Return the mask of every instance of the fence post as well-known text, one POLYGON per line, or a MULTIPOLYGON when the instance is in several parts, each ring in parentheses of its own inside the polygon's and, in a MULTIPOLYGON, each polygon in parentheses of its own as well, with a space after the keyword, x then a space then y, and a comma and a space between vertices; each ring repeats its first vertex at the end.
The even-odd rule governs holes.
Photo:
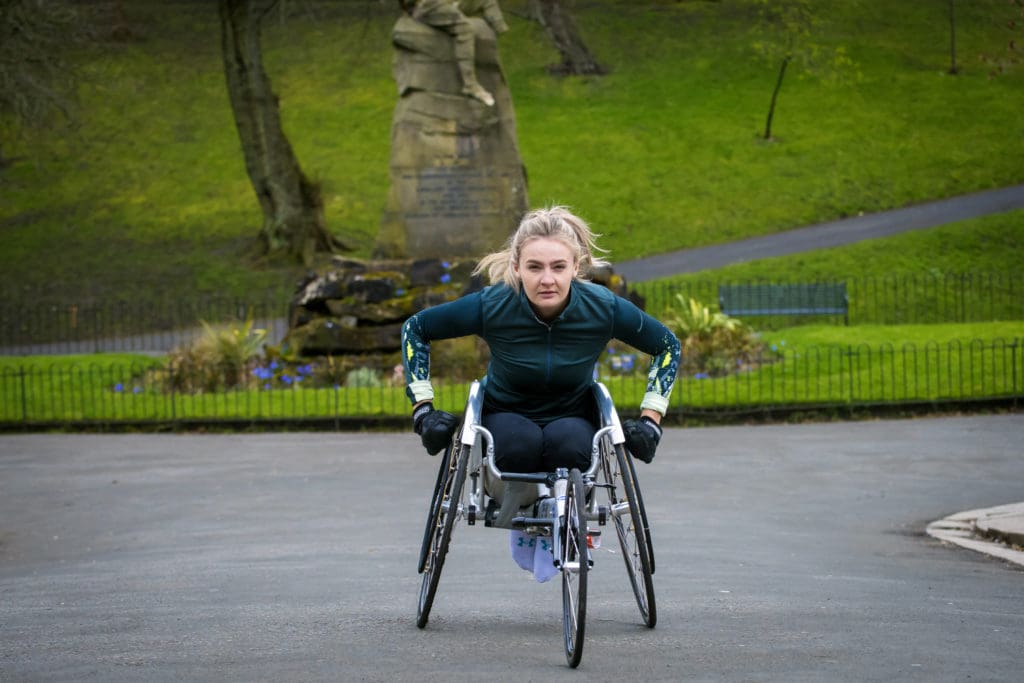
POLYGON ((23 422, 27 422, 27 399, 25 381, 25 365, 20 365, 20 390, 21 398, 22 420, 23 422))
POLYGON ((1012 384, 1013 406, 1016 410, 1018 403, 1017 365, 1017 351, 1019 344, 1020 338, 1014 338, 1011 344, 1011 368, 1012 384))

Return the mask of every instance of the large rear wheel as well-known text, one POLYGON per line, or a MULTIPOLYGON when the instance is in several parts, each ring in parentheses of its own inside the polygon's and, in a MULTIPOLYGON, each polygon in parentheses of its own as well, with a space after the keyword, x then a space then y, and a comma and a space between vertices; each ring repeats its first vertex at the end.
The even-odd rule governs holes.
POLYGON ((429 546, 424 566, 417 615, 417 626, 422 629, 426 626, 448 549, 454 525, 460 514, 460 505, 462 490, 466 476, 470 450, 467 446, 458 445, 451 448, 452 454, 441 488, 441 495, 436 516, 436 520, 430 533, 429 546))
POLYGON ((621 444, 614 447, 614 459, 611 453, 607 453, 603 461, 602 470, 611 506, 611 516, 619 541, 628 576, 644 623, 652 629, 656 624, 657 617, 653 584, 653 559, 648 541, 649 533, 633 468, 625 449, 621 444))
POLYGON ((561 568, 562 580, 564 645, 567 661, 570 667, 576 668, 581 660, 584 640, 586 611, 587 577, 589 566, 585 504, 585 490, 581 472, 572 468, 567 493, 565 518, 561 527, 562 538, 563 560, 561 568))
POLYGON ((424 572, 434 537, 434 531, 437 526, 443 498, 445 484, 451 464, 453 453, 457 453, 458 449, 453 445, 449 445, 445 450, 439 463, 437 477, 428 512, 418 563, 418 573, 424 572))

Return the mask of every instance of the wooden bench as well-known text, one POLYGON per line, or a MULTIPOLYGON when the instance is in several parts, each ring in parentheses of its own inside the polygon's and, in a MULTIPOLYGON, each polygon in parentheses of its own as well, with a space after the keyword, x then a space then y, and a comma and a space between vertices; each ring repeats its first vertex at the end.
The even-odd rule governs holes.
POLYGON ((832 283, 743 284, 719 285, 718 292, 721 312, 734 317, 780 315, 843 315, 844 323, 848 325, 848 301, 845 282, 832 283))

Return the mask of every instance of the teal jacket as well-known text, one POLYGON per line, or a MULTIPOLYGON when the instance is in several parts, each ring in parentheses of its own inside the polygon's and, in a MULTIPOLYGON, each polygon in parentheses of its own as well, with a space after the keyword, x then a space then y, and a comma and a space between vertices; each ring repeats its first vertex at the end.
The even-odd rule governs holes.
POLYGON ((407 320, 402 329, 403 362, 409 397, 413 403, 434 398, 430 378, 430 341, 476 334, 487 342, 491 356, 485 388, 485 411, 516 412, 542 425, 564 416, 589 416, 595 364, 611 339, 617 339, 651 356, 646 393, 640 408, 650 408, 665 414, 681 356, 679 341, 666 326, 606 288, 589 282, 573 281, 568 305, 559 317, 548 324, 536 317, 524 293, 499 283, 455 301, 421 311, 407 320))

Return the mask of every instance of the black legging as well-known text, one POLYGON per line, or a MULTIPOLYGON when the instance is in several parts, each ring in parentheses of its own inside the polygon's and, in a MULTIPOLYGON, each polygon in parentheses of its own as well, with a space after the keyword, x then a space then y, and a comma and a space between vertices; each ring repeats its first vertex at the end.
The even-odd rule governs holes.
POLYGON ((516 413, 500 412, 483 415, 483 426, 489 430, 494 437, 495 461, 499 469, 510 472, 552 472, 558 467, 588 469, 591 462, 591 448, 595 427, 586 419, 579 417, 567 417, 554 420, 542 428, 532 421, 516 413))

